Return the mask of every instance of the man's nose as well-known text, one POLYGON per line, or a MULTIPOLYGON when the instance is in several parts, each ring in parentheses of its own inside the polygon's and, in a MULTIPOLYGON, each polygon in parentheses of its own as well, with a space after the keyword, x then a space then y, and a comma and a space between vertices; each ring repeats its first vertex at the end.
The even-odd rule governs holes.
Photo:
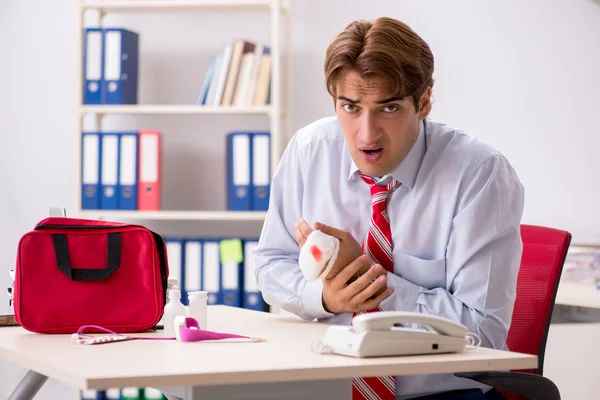
POLYGON ((359 137, 362 143, 367 144, 367 145, 376 143, 381 133, 376 121, 375 117, 370 113, 364 113, 361 117, 360 127, 359 132, 359 137))

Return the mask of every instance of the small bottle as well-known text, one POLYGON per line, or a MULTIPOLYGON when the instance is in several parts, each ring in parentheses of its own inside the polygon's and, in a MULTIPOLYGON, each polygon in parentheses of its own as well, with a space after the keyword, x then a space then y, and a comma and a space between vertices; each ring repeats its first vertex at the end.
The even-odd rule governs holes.
POLYGON ((188 293, 189 304, 188 309, 188 316, 196 319, 201 330, 207 330, 207 305, 208 291, 197 291, 188 293))
POLYGON ((176 289, 171 289, 168 294, 168 299, 167 303, 164 308, 163 325, 164 332, 164 336, 171 337, 176 337, 175 332, 174 323, 176 316, 186 316, 186 311, 185 306, 180 302, 181 294, 180 290, 176 289))
MULTIPOLYGON (((179 284, 178 279, 173 277, 169 277, 168 280, 167 288, 165 294, 167 300, 168 302, 169 296, 169 292, 174 289, 178 289, 179 288, 179 284)), ((163 315, 157 324, 158 325, 162 325, 164 328, 164 312, 163 315)))

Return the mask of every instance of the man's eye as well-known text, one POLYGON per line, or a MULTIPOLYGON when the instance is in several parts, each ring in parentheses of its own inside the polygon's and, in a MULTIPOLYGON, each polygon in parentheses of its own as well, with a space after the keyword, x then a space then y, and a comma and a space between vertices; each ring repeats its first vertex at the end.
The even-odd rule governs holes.
POLYGON ((352 112, 356 110, 356 106, 352 104, 345 104, 342 106, 344 110, 348 112, 352 112))
POLYGON ((399 110, 399 107, 395 105, 388 105, 382 110, 387 113, 391 113, 395 112, 399 110))

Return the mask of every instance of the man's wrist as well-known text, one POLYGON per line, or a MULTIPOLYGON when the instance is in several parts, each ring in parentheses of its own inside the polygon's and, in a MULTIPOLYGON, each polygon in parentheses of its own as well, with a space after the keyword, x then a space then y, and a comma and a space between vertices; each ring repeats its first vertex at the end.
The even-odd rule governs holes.
POLYGON ((323 285, 321 279, 311 281, 307 281, 302 298, 302 302, 306 313, 316 318, 321 318, 333 316, 332 312, 326 310, 324 306, 323 295, 323 285))
POLYGON ((325 301, 325 294, 323 290, 322 297, 322 301, 323 309, 327 312, 333 314, 336 312, 330 310, 327 306, 326 302, 325 301))

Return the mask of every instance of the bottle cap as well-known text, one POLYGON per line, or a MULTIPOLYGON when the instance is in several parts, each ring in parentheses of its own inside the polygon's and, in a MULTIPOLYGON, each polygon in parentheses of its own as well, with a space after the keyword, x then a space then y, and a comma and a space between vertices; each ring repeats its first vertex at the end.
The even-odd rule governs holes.
POLYGON ((168 296, 169 298, 174 299, 179 299, 181 298, 181 294, 180 290, 177 289, 173 289, 169 291, 168 296))
POLYGON ((192 298, 207 299, 208 295, 208 291, 195 291, 193 292, 189 292, 188 294, 188 298, 192 298))

